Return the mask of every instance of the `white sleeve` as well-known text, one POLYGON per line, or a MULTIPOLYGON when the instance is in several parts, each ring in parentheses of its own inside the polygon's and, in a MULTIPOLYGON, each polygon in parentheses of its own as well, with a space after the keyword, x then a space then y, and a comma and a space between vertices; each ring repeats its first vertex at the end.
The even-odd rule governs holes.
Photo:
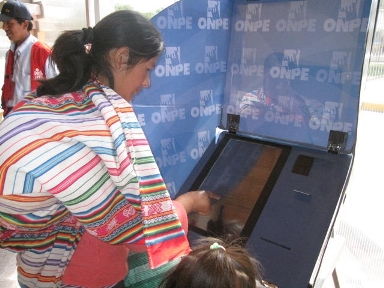
POLYGON ((52 60, 51 57, 48 57, 45 63, 45 71, 46 77, 47 79, 52 78, 58 75, 59 73, 59 72, 56 65, 52 60))

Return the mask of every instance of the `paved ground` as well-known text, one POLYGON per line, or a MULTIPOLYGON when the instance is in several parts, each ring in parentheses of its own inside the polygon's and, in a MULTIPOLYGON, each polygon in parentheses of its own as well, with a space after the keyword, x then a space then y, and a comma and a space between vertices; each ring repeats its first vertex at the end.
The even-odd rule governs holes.
MULTIPOLYGON (((347 195, 346 199, 340 210, 335 227, 335 234, 338 239, 342 239, 344 244, 335 254, 339 253, 336 264, 336 270, 341 288, 384 287, 384 233, 382 229, 382 219, 384 219, 384 176, 382 167, 384 163, 384 89, 384 79, 367 82, 361 94, 363 105, 368 110, 361 110, 359 116, 358 132, 354 163, 350 180, 346 191, 347 195)), ((322 288, 335 287, 331 276, 325 282, 322 288)))
POLYGON ((338 223, 336 226, 336 234, 345 237, 346 243, 338 264, 337 269, 342 287, 351 288, 378 287, 384 287, 384 234, 382 228, 382 219, 384 219, 384 211, 383 207, 384 199, 384 176, 382 166, 384 162, 384 155, 383 151, 384 143, 384 113, 364 111, 360 112, 360 120, 355 162, 354 162, 351 179, 347 189, 347 197, 345 202, 340 211, 338 223))

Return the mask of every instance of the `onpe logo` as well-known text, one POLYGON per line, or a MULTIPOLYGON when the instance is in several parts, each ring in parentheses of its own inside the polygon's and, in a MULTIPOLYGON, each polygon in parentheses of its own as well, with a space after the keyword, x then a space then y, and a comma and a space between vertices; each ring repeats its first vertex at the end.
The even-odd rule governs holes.
POLYGON ((176 105, 175 104, 175 94, 171 94, 172 93, 168 94, 163 94, 160 96, 160 100, 161 108, 163 109, 172 108, 174 109, 176 105))
POLYGON ((300 50, 294 49, 288 49, 284 50, 284 56, 283 58, 282 67, 297 67, 299 66, 300 58, 300 50))
POLYGON ((200 107, 208 107, 214 105, 213 96, 213 90, 203 90, 201 91, 200 92, 200 107))
POLYGON ((202 155, 208 147, 211 141, 210 136, 210 132, 207 130, 203 131, 200 131, 197 133, 198 137, 198 146, 199 154, 202 155))
POLYGON ((254 4, 249 4, 247 5, 246 16, 246 20, 254 21, 259 20, 261 19, 262 5, 261 3, 258 3, 254 4))
POLYGON ((350 66, 352 54, 351 52, 343 51, 334 51, 332 54, 332 58, 331 60, 330 67, 332 70, 345 71, 350 71, 350 66))
POLYGON ((257 49, 255 48, 242 48, 242 55, 241 64, 243 64, 247 66, 251 65, 255 65, 256 63, 256 57, 257 49))
POLYGON ((180 47, 166 47, 165 50, 165 63, 166 65, 170 65, 172 66, 181 64, 181 56, 180 47))
POLYGON ((218 19, 220 19, 221 18, 220 13, 220 1, 216 1, 208 0, 207 14, 207 18, 218 19))
POLYGON ((306 19, 307 5, 307 1, 294 1, 290 3, 290 8, 288 18, 289 20, 298 21, 305 19, 306 19))
POLYGON ((161 142, 161 152, 163 157, 165 157, 176 154, 176 151, 175 142, 174 138, 169 138, 165 139, 162 139, 161 142))
POLYGON ((214 63, 218 62, 218 47, 216 46, 205 46, 205 53, 204 62, 207 63, 214 63))
POLYGON ((167 9, 167 13, 169 17, 175 19, 182 18, 183 16, 183 7, 182 5, 183 1, 178 1, 180 2, 175 3, 172 5, 167 9))
POLYGON ((359 18, 359 7, 361 7, 361 0, 340 0, 341 2, 339 10, 338 17, 339 19, 350 20, 354 19, 359 18))

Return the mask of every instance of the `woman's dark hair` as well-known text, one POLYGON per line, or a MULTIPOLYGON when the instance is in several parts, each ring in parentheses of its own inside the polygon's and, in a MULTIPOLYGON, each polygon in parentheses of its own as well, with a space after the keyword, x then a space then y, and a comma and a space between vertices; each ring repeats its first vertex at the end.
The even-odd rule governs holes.
POLYGON ((256 280, 261 281, 261 265, 247 251, 247 250, 236 242, 228 243, 215 238, 208 237, 198 240, 197 245, 190 253, 181 260, 177 266, 169 271, 161 283, 159 287, 164 288, 214 288, 218 287, 223 288, 256 288, 256 280), (218 243, 215 248, 209 248, 214 242, 218 243))
POLYGON ((140 14, 136 12, 128 10, 121 10, 110 14, 97 23, 93 28, 78 30, 64 31, 56 40, 53 47, 52 60, 57 66, 59 73, 56 77, 43 81, 37 89, 37 96, 48 95, 58 95, 78 90, 90 79, 92 72, 95 76, 102 74, 108 78, 110 87, 114 88, 114 80, 110 64, 108 60, 108 52, 115 48, 129 47, 128 69, 142 61, 148 60, 161 54, 164 48, 160 34, 156 28, 150 21, 140 14), (85 44, 93 44, 88 54, 85 48, 85 44))

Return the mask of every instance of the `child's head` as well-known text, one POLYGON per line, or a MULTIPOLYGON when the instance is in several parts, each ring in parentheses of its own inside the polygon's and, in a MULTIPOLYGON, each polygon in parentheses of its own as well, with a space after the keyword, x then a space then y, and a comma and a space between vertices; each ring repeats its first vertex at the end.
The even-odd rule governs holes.
POLYGON ((223 288, 255 288, 257 279, 261 281, 261 265, 248 253, 246 249, 236 243, 227 243, 219 239, 213 238, 202 238, 197 242, 197 246, 193 249, 189 255, 184 257, 176 267, 171 270, 163 281, 160 287, 165 288, 214 288, 218 287, 223 288))

